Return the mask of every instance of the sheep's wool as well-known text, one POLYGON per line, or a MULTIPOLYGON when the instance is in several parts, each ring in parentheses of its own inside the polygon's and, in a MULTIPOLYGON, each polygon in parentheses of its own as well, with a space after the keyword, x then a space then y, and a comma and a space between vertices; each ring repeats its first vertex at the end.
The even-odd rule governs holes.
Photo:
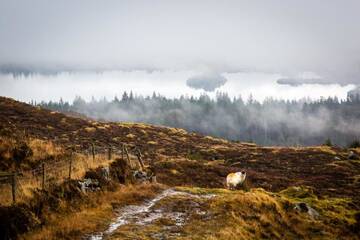
POLYGON ((228 174, 226 179, 227 187, 230 188, 234 188, 241 184, 245 181, 246 177, 246 173, 244 172, 245 173, 239 172, 235 172, 237 173, 232 173, 228 174))

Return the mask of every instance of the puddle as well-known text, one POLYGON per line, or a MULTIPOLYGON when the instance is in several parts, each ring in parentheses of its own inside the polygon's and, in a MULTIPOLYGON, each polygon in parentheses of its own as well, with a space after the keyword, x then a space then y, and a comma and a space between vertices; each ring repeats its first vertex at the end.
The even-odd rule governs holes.
POLYGON ((196 199, 203 198, 208 199, 216 196, 212 194, 206 195, 197 195, 184 192, 178 191, 171 189, 167 189, 153 199, 145 202, 140 205, 131 205, 124 207, 119 210, 119 216, 111 223, 106 231, 99 233, 95 233, 89 236, 85 237, 85 239, 92 240, 101 240, 110 235, 120 227, 127 224, 133 224, 141 226, 150 224, 156 220, 164 217, 173 221, 176 226, 181 226, 185 224, 186 220, 187 214, 182 212, 166 212, 161 209, 152 209, 154 205, 164 198, 180 195, 185 196, 190 198, 188 199, 196 199))

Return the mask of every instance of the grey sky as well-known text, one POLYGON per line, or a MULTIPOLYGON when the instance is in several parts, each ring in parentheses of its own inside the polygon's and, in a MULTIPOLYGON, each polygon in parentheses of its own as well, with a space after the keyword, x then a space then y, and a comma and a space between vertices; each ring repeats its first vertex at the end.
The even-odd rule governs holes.
POLYGON ((7 70, 26 69, 37 72, 54 72, 86 70, 127 70, 194 71, 200 74, 205 68, 220 74, 243 72, 254 72, 276 74, 289 81, 294 78, 297 84, 304 76, 306 84, 313 78, 319 83, 360 84, 360 0, 311 0, 285 1, 281 0, 215 1, 161 1, 109 0, 105 1, 91 0, 60 0, 56 1, 40 0, 0 0, 0 69, 7 70), (318 76, 308 78, 306 73, 318 76))

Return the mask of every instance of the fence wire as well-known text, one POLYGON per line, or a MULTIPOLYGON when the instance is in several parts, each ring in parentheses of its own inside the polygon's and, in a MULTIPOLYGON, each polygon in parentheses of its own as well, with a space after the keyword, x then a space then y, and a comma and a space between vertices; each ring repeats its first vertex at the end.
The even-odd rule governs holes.
POLYGON ((124 145, 119 149, 113 146, 106 147, 94 146, 90 146, 89 148, 82 151, 73 151, 64 159, 58 158, 50 162, 45 162, 35 168, 15 173, 9 173, 5 176, 0 176, 0 191, 10 184, 14 189, 8 194, 16 194, 16 199, 26 197, 26 193, 31 189, 46 187, 51 183, 57 183, 62 182, 66 179, 69 179, 69 175, 74 174, 75 169, 85 172, 94 167, 96 167, 110 161, 116 157, 121 156, 126 157, 126 153, 130 159, 135 158, 137 153, 131 154, 124 145), (110 155, 111 159, 108 159, 110 155))

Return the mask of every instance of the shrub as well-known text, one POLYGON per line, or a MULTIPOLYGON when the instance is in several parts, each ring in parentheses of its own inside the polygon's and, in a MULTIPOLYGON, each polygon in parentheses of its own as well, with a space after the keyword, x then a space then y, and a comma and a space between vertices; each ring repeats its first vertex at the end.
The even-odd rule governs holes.
POLYGON ((325 146, 329 146, 329 147, 333 146, 333 145, 330 138, 327 138, 324 143, 323 145, 325 146))
POLYGON ((351 142, 348 146, 350 148, 359 148, 360 146, 360 141, 359 140, 355 140, 351 142))

